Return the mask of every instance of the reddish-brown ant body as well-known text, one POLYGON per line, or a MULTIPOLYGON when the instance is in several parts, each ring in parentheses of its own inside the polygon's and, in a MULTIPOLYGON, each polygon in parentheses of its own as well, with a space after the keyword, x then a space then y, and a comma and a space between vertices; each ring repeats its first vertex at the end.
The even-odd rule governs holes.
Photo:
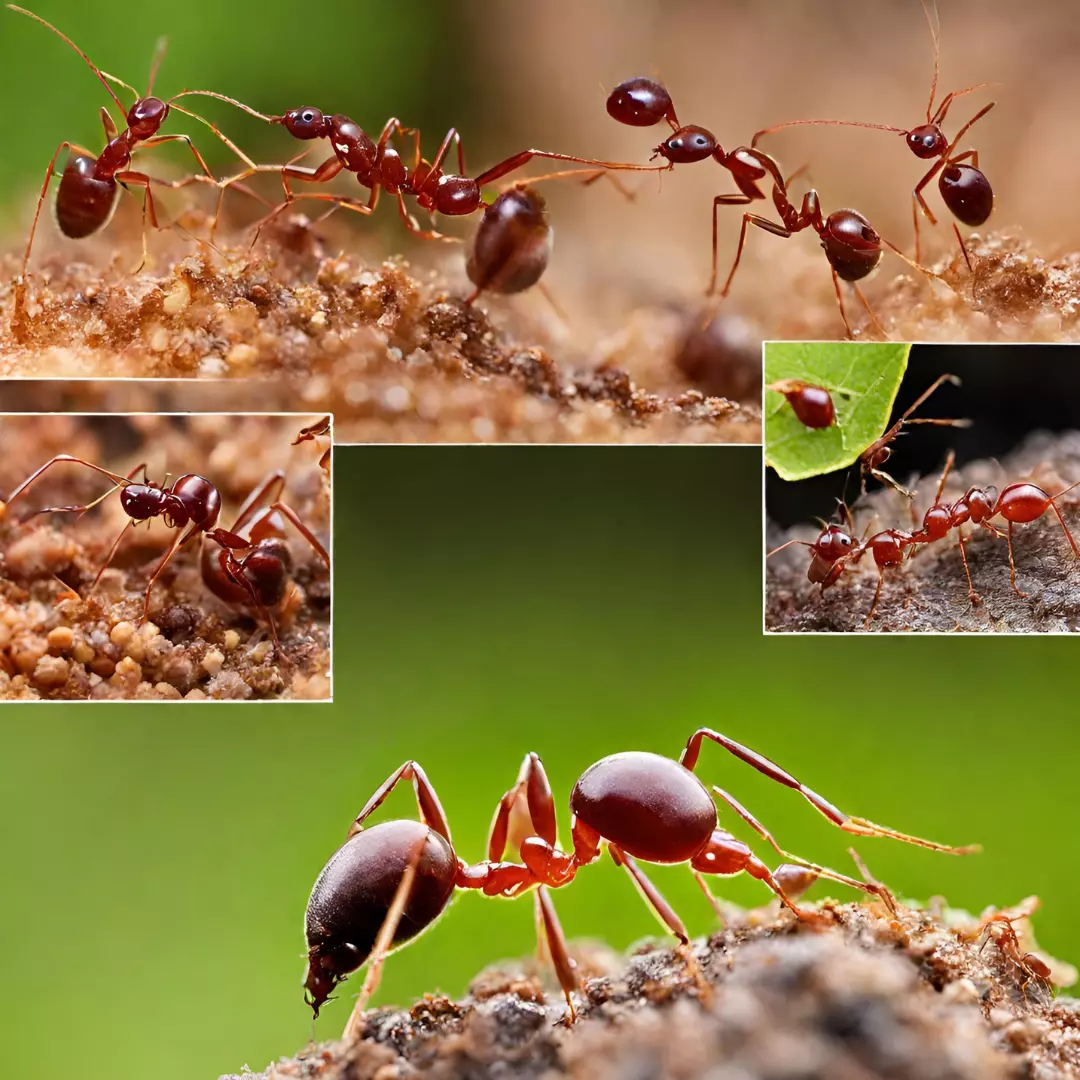
POLYGON ((880 261, 884 245, 897 250, 881 238, 861 212, 845 208, 824 216, 817 191, 811 190, 804 195, 800 208, 791 202, 787 192, 791 178, 785 178, 776 160, 755 146, 741 146, 727 153, 710 130, 696 125, 680 125, 669 91, 654 80, 637 76, 618 85, 610 94, 606 106, 613 119, 633 127, 651 126, 666 121, 673 133, 654 148, 653 157, 667 160, 669 167, 711 160, 730 172, 740 192, 714 196, 712 222, 712 266, 707 295, 715 293, 718 277, 718 208, 728 205, 744 205, 767 198, 759 183, 770 178, 773 184, 772 199, 780 218, 780 224, 755 214, 745 213, 734 263, 716 301, 727 297, 744 250, 747 228, 751 225, 786 239, 811 227, 818 235, 831 268, 838 303, 848 336, 853 336, 844 308, 839 279, 850 283, 881 334, 885 335, 856 283, 870 274, 880 261))
POLYGON ((526 187, 509 189, 498 196, 490 206, 486 207, 472 242, 466 269, 469 278, 477 288, 465 302, 471 305, 484 290, 506 295, 521 292, 538 283, 547 267, 552 250, 553 230, 549 221, 545 202, 539 194, 526 187))
MULTIPOLYGON (((940 68, 940 34, 924 0, 923 7, 933 36, 935 56, 934 71, 925 123, 910 129, 855 121, 817 120, 792 121, 772 126, 756 133, 750 145, 756 148, 761 137, 789 127, 812 125, 850 126, 888 131, 903 136, 908 147, 915 156, 924 160, 938 159, 912 190, 912 200, 915 241, 914 261, 920 263, 919 211, 923 213, 933 226, 937 221, 922 193, 924 189, 937 175, 939 191, 947 208, 963 224, 974 227, 984 224, 993 212, 994 194, 989 180, 979 168, 978 150, 968 150, 956 155, 955 150, 968 130, 994 107, 994 102, 987 104, 962 126, 950 142, 941 128, 955 99, 990 85, 978 84, 947 94, 935 108, 940 68)), ((971 266, 969 255, 955 223, 953 228, 966 262, 971 266)))
POLYGON ((215 547, 203 546, 201 556, 201 572, 204 584, 226 603, 253 605, 268 622, 275 645, 279 646, 275 623, 271 613, 284 600, 292 566, 292 558, 286 538, 285 521, 290 522, 329 569, 329 553, 296 512, 280 499, 286 479, 284 471, 279 469, 272 472, 255 488, 241 507, 235 520, 228 530, 217 528, 207 532, 207 538, 215 542, 215 547))
POLYGON ((902 434, 904 427, 915 424, 923 424, 963 428, 970 427, 971 421, 966 419, 911 418, 913 413, 946 381, 958 386, 962 383, 956 375, 944 374, 937 379, 902 415, 894 424, 864 450, 860 457, 861 479, 864 491, 866 475, 870 475, 911 500, 915 494, 905 488, 881 468, 890 460, 892 453, 891 444, 902 434))
POLYGON ((679 761, 650 753, 633 752, 611 755, 587 769, 575 784, 570 800, 573 852, 557 849, 555 804, 544 768, 537 754, 527 754, 515 783, 500 800, 489 832, 487 861, 469 867, 454 851, 446 819, 434 790, 416 761, 406 762, 376 791, 357 818, 344 845, 331 858, 317 880, 309 902, 306 921, 309 956, 305 987, 316 1013, 339 982, 369 959, 382 929, 388 946, 404 944, 432 924, 445 908, 455 888, 476 888, 488 895, 516 896, 535 887, 540 926, 568 1005, 567 1023, 574 1019, 573 993, 579 984, 548 890, 570 884, 579 868, 597 860, 605 844, 614 861, 625 869, 651 908, 686 951, 690 940, 682 921, 639 867, 637 860, 659 864, 687 863, 715 908, 704 875, 726 876, 746 872, 763 882, 800 918, 815 919, 792 900, 820 876, 872 894, 895 912, 892 895, 881 883, 860 881, 786 854, 767 830, 729 794, 714 786, 711 794, 694 773, 703 740, 709 739, 774 781, 798 791, 833 824, 853 835, 893 838, 943 852, 962 854, 978 849, 947 847, 846 815, 771 760, 711 729, 699 729, 689 740, 679 761), (364 822, 401 780, 413 781, 421 822, 391 821, 365 830, 364 822), (715 795, 787 861, 773 873, 741 840, 719 827, 715 795), (500 861, 509 843, 522 863, 500 861), (400 895, 407 872, 416 874, 407 896, 400 895), (395 901, 399 906, 397 922, 391 922, 395 901))
MULTIPOLYGON (((70 238, 81 239, 96 233, 108 223, 117 205, 120 185, 135 185, 145 190, 144 215, 155 229, 159 227, 150 183, 180 186, 185 182, 170 183, 151 179, 146 173, 132 169, 132 154, 138 148, 147 148, 176 141, 185 143, 196 160, 206 182, 217 185, 205 161, 188 136, 180 134, 158 134, 172 108, 202 122, 247 165, 254 166, 253 162, 210 122, 175 103, 182 93, 166 100, 152 96, 153 83, 162 54, 163 41, 155 55, 146 95, 142 95, 115 77, 102 72, 74 42, 46 20, 23 8, 8 3, 10 9, 36 20, 72 47, 92 69, 125 119, 127 128, 119 133, 107 109, 102 108, 101 115, 108 143, 98 156, 67 141, 60 144, 49 163, 40 193, 26 247, 16 298, 16 324, 21 323, 26 276, 39 217, 59 155, 66 149, 71 151, 58 188, 56 199, 56 218, 62 232, 70 238), (136 100, 129 110, 125 108, 109 82, 114 82, 135 94, 136 100)), ((143 231, 143 263, 146 258, 146 236, 143 231)))
POLYGON ((784 380, 766 387, 766 389, 782 394, 787 400, 796 416, 804 426, 813 429, 824 429, 832 426, 835 421, 835 407, 830 392, 824 388, 808 384, 800 380, 784 380))

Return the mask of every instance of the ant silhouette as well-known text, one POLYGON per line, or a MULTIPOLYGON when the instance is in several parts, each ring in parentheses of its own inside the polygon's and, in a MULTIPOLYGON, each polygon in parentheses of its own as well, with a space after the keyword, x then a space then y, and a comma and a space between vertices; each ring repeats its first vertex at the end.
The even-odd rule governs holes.
MULTIPOLYGON (((921 263, 919 221, 921 212, 933 226, 938 222, 922 192, 937 175, 939 191, 946 206, 960 222, 971 227, 980 226, 988 220, 993 210, 994 194, 989 180, 979 168, 979 152, 974 149, 955 154, 957 147, 970 128, 987 114, 997 103, 991 102, 982 108, 962 127, 950 142, 941 128, 955 99, 993 85, 989 83, 980 83, 945 95, 935 109, 940 69, 940 25, 931 13, 926 0, 921 0, 934 42, 934 71, 926 114, 926 122, 909 129, 865 122, 827 119, 790 121, 763 129, 753 136, 751 146, 755 148, 762 137, 787 128, 801 126, 850 126, 886 131, 903 136, 908 147, 915 156, 923 160, 938 159, 914 187, 912 194, 914 234, 914 263, 921 263)), ((969 269, 972 265, 967 248, 957 226, 953 223, 953 230, 969 269)))

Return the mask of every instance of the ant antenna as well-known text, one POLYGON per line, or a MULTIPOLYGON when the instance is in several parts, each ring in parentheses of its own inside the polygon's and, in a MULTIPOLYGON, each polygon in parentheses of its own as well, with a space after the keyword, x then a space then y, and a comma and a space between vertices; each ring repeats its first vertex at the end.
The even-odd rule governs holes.
POLYGON ((37 21, 58 36, 76 51, 95 73, 114 101, 118 109, 126 116, 127 110, 123 105, 118 96, 107 81, 105 75, 73 41, 45 19, 32 12, 13 4, 7 4, 9 9, 27 16, 37 21))
MULTIPOLYGON (((179 98, 193 95, 204 96, 223 101, 235 107, 264 122, 273 123, 274 119, 235 99, 220 93, 207 90, 184 89, 169 99, 170 106, 179 98)), ((202 119, 192 112, 187 114, 202 119)))
POLYGON ((936 0, 932 0, 933 4, 933 18, 927 0, 921 0, 922 5, 930 30, 933 39, 935 56, 934 69, 929 102, 926 116, 928 125, 931 121, 938 86, 940 66, 940 16, 936 0))
POLYGON ((169 40, 167 36, 161 36, 157 40, 150 68, 146 98, 151 96, 158 71, 166 53, 168 46, 169 40))

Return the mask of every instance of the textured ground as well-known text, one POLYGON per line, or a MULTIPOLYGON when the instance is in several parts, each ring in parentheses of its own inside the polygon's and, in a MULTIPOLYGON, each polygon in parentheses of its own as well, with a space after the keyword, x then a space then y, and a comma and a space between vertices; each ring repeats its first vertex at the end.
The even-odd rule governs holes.
MULTIPOLYGON (((626 960, 597 949, 576 952, 585 982, 578 1023, 569 1030, 557 1023, 564 1010, 558 991, 546 990, 534 975, 491 970, 478 977, 463 1001, 427 997, 407 1011, 385 1009, 369 1012, 361 1039, 314 1046, 258 1075, 268 1080, 396 1080, 407 1077, 545 1080, 563 1075, 589 1080, 982 1080, 1047 1079, 1080 1076, 1080 1002, 1052 996, 1049 984, 1028 973, 1003 951, 999 928, 984 933, 974 918, 949 910, 934 914, 903 909, 896 920, 877 909, 827 901, 818 908, 821 923, 811 926, 771 910, 742 914, 723 931, 692 946, 704 978, 695 982, 678 952, 647 948, 626 960)), ((1067 965, 1051 965, 1054 979, 1067 983, 1076 977, 1067 965)), ((1015 924, 1023 951, 1033 948, 1024 919, 1015 924)))
MULTIPOLYGON (((1056 517, 1049 511, 1035 522, 1014 527, 1014 544, 1018 586, 1029 598, 1022 599, 1010 588, 1007 543, 977 529, 967 550, 974 589, 984 598, 981 604, 970 604, 955 530, 943 541, 921 547, 903 566, 888 571, 871 630, 878 631, 1058 632, 1080 629, 1080 562, 1073 555, 1056 517)), ((823 594, 806 579, 807 549, 795 546, 766 561, 766 628, 777 631, 862 631, 878 579, 871 557, 823 594)), ((1080 431, 1057 437, 1037 433, 1001 462, 973 462, 951 474, 943 497, 956 499, 972 485, 1004 485, 1030 478, 1053 495, 1080 477, 1080 431)), ((906 500, 886 488, 867 497, 855 512, 860 532, 875 514, 873 529, 912 527, 906 500)), ((821 530, 815 526, 802 526, 787 533, 771 527, 766 531, 769 550, 793 538, 813 540, 821 530)), ((1080 499, 1074 491, 1058 502, 1065 521, 1080 536, 1080 499)), ((915 502, 919 520, 932 499, 938 477, 929 475, 915 483, 920 495, 915 502)))
MULTIPOLYGON (((127 521, 115 495, 80 519, 66 514, 20 519, 41 506, 82 504, 107 490, 109 482, 78 465, 55 465, 0 518, 0 699, 182 699, 327 698, 330 691, 330 593, 328 572, 306 544, 289 540, 294 559, 293 586, 275 617, 282 648, 274 651, 267 629, 246 609, 225 604, 208 590, 200 577, 198 545, 178 553, 154 586, 148 622, 139 625, 148 574, 174 535, 161 523, 130 531, 94 593, 88 589, 113 540, 127 521)), ((0 493, 5 494, 56 453, 71 453, 123 474, 145 460, 152 479, 193 471, 212 479, 225 501, 220 523, 228 528, 240 503, 272 468, 287 469, 285 500, 326 542, 329 537, 329 486, 311 441, 293 449, 289 445, 300 428, 317 417, 202 417, 181 421, 159 416, 94 418, 1 416, 0 421, 0 493)))

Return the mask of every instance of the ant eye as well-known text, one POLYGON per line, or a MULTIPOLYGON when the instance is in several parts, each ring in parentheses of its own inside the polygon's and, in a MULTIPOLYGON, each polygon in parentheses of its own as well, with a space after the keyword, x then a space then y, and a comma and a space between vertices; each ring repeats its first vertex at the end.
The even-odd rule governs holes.
POLYGON ((310 123, 314 118, 313 114, 309 111, 304 113, 303 112, 301 119, 305 122, 310 123))
POLYGON ((931 135, 926 135, 923 140, 923 144, 928 148, 930 148, 934 146, 936 139, 931 135))

